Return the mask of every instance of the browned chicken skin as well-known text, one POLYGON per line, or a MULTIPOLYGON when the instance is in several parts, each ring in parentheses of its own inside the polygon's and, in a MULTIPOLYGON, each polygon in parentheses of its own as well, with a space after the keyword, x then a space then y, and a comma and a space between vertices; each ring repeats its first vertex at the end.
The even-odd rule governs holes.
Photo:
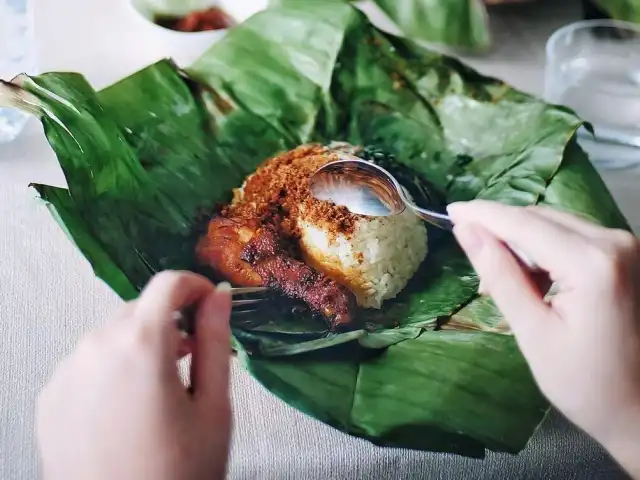
POLYGON ((292 257, 284 247, 278 231, 271 225, 261 225, 259 220, 251 220, 234 218, 216 217, 209 224, 207 233, 198 244, 196 253, 199 259, 214 270, 216 274, 237 286, 265 286, 278 291, 290 298, 302 300, 315 311, 323 315, 334 329, 350 323, 355 305, 355 296, 348 289, 292 257))
POLYGON ((256 286, 263 286, 262 278, 249 264, 242 260, 242 250, 253 237, 259 228, 259 223, 246 220, 239 220, 222 217, 216 217, 210 221, 206 235, 201 238, 196 248, 197 258, 212 269, 218 276, 237 286, 251 287, 256 286))

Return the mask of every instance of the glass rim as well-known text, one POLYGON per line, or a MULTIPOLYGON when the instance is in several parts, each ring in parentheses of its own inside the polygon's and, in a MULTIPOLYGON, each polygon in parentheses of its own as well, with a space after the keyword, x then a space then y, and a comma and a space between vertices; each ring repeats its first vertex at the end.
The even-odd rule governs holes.
POLYGON ((546 57, 551 60, 555 55, 555 46, 559 39, 566 35, 567 33, 594 27, 609 27, 627 30, 640 34, 640 24, 620 20, 608 19, 594 19, 590 20, 584 20, 571 23, 559 28, 552 33, 546 43, 545 49, 546 57))

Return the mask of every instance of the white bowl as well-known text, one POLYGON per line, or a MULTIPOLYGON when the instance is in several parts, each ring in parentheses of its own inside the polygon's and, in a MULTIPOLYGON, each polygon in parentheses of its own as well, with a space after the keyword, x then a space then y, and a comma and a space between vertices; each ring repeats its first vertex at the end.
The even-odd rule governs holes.
POLYGON ((132 6, 135 12, 145 20, 158 28, 171 31, 179 35, 200 36, 210 35, 221 30, 200 32, 180 32, 168 29, 155 23, 154 17, 158 15, 175 16, 182 16, 194 11, 207 9, 213 7, 219 7, 231 16, 237 23, 241 23, 254 14, 268 7, 268 0, 244 0, 240 1, 234 0, 129 0, 130 5, 132 6))
POLYGON ((162 45, 163 55, 173 58, 179 65, 188 65, 195 60, 215 42, 222 38, 226 33, 228 29, 198 32, 182 32, 169 29, 155 23, 156 15, 179 16, 185 15, 193 11, 205 9, 215 6, 219 7, 232 17, 236 23, 241 23, 256 13, 268 7, 268 0, 126 0, 132 13, 138 20, 139 28, 143 30, 144 35, 152 36, 153 40, 162 45))

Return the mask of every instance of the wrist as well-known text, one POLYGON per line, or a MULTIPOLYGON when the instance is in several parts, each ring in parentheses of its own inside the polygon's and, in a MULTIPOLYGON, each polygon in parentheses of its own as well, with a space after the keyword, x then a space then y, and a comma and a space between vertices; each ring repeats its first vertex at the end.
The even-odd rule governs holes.
POLYGON ((634 405, 627 409, 618 412, 612 420, 609 429, 602 435, 595 437, 616 461, 635 479, 640 479, 640 402, 636 402, 634 405))

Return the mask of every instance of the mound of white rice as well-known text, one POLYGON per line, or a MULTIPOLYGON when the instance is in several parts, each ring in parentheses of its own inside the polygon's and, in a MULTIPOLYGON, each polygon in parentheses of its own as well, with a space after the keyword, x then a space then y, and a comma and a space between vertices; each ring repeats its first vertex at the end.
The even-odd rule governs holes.
POLYGON ((380 308, 384 300, 393 298, 402 291, 427 255, 427 233, 424 223, 408 210, 399 215, 387 217, 363 217, 359 219, 353 232, 348 235, 331 233, 327 226, 315 224, 302 216, 298 221, 298 226, 302 234, 300 243, 306 263, 349 288, 355 294, 359 306, 373 308, 380 308))

